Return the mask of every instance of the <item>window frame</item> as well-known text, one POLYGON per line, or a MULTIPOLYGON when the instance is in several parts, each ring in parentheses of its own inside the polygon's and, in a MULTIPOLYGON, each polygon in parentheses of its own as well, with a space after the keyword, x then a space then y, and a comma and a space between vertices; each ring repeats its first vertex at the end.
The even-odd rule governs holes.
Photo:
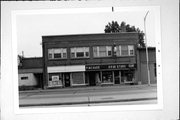
POLYGON ((63 59, 67 59, 67 48, 49 48, 48 51, 48 59, 50 60, 63 59), (57 58, 55 58, 55 54, 60 54, 61 57, 57 58), (55 50, 60 50, 60 52, 58 53, 55 52, 55 50), (64 54, 66 54, 66 55, 64 58, 64 54), (51 54, 51 58, 50 56, 51 54), (50 51, 51 51, 51 52, 50 53, 50 51))
POLYGON ((99 45, 99 46, 94 46, 92 48, 93 49, 93 58, 105 58, 105 57, 112 57, 113 55, 112 55, 113 54, 112 47, 111 45, 99 45), (100 47, 105 47, 105 49, 106 51, 104 51, 106 56, 100 56, 100 52, 103 52, 103 51, 100 51, 100 47), (109 51, 111 52, 111 55, 109 55, 109 51), (108 50, 111 49, 111 50, 108 50), (97 52, 95 53, 95 52, 97 52), (108 47, 109 47, 109 48, 108 47), (95 55, 96 54, 96 55, 95 55))
POLYGON ((117 44, 116 49, 117 47, 116 54, 115 53, 116 57, 127 57, 130 56, 128 57, 135 56, 135 49, 134 45, 118 45, 117 44), (122 55, 122 46, 127 46, 127 55, 122 55), (131 50, 133 50, 133 54, 131 54, 131 50))
POLYGON ((89 46, 84 46, 82 47, 81 46, 80 47, 78 46, 78 47, 72 47, 70 48, 70 57, 71 59, 84 59, 84 58, 90 58, 90 47, 89 46), (83 53, 83 57, 77 57, 77 53, 83 53), (78 52, 78 51, 81 51, 81 50, 78 50, 79 48, 82 48, 82 52, 78 52), (88 53, 88 57, 86 53, 88 53), (74 49, 74 51, 72 51, 74 49), (73 56, 72 56, 73 53, 73 56), (74 57, 73 57, 74 56, 74 57))

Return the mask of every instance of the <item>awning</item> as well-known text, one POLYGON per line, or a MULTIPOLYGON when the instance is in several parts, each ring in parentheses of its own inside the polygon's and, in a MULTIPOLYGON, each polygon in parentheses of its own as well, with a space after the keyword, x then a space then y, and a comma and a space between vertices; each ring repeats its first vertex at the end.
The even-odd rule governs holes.
POLYGON ((18 69, 18 73, 20 74, 27 73, 43 73, 43 69, 41 68, 36 68, 32 69, 18 69))
POLYGON ((55 66, 47 67, 47 72, 50 73, 64 72, 78 72, 85 71, 85 65, 73 65, 71 66, 55 66))

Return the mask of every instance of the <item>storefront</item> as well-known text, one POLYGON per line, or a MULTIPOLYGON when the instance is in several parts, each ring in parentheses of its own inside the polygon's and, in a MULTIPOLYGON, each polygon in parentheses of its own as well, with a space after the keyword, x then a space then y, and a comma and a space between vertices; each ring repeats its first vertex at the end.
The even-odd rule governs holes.
POLYGON ((121 84, 134 83, 135 79, 135 65, 133 64, 113 64, 111 65, 86 65, 86 79, 88 79, 90 87, 91 86, 99 85, 112 84, 121 84))
POLYGON ((85 78, 85 66, 81 65, 75 65, 77 66, 73 65, 75 66, 58 66, 48 67, 48 87, 62 87, 79 86, 86 85, 85 78))

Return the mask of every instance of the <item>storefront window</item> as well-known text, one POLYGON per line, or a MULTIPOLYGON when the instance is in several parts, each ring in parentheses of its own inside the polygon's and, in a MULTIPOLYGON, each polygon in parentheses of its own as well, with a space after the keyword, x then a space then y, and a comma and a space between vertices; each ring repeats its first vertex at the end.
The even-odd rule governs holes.
POLYGON ((51 74, 53 73, 49 74, 49 87, 62 86, 62 75, 60 72, 59 74, 57 73, 51 74))
POLYGON ((124 83, 129 82, 133 82, 134 80, 134 71, 129 71, 125 70, 127 71, 121 71, 121 82, 124 83))
POLYGON ((113 83, 113 78, 112 71, 103 71, 102 74, 102 83, 113 83))
POLYGON ((84 73, 82 72, 75 72, 77 73, 72 73, 72 84, 75 85, 80 85, 85 84, 84 73))

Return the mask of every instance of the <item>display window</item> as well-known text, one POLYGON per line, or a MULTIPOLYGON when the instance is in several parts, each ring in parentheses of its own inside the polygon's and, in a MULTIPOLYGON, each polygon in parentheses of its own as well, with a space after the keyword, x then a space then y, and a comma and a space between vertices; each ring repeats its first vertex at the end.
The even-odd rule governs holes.
POLYGON ((134 71, 130 71, 126 70, 127 71, 121 71, 121 82, 123 83, 127 83, 130 82, 128 83, 134 82, 134 71))
POLYGON ((53 73, 55 74, 51 73, 49 75, 49 80, 48 84, 49 82, 49 87, 62 86, 63 85, 62 82, 62 74, 60 73, 53 73))
POLYGON ((102 74, 102 83, 113 83, 113 76, 112 71, 103 71, 102 74))
POLYGON ((85 80, 84 73, 82 72, 76 72, 72 73, 72 84, 75 85, 85 85, 85 80))

